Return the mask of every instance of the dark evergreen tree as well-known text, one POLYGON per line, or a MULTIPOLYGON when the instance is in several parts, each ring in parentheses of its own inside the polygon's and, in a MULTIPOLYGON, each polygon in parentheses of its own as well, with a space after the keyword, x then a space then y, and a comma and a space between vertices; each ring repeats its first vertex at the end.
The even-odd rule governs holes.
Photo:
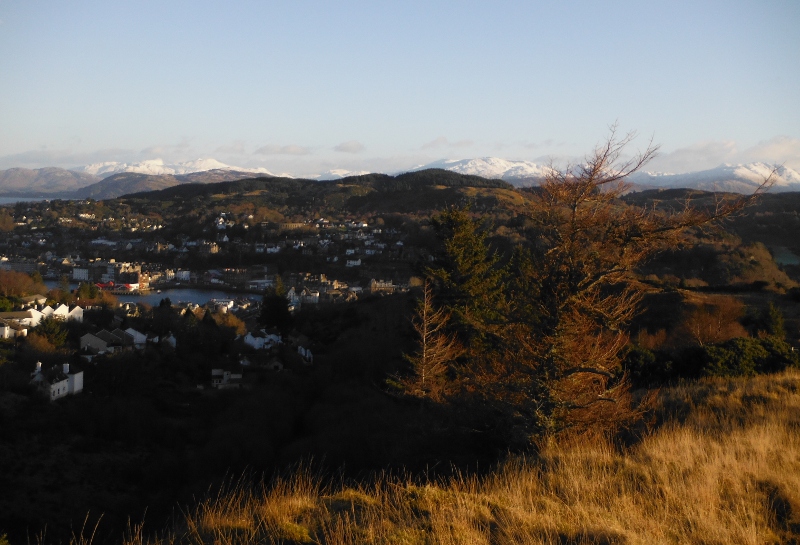
POLYGON ((269 328, 276 328, 283 332, 287 331, 291 328, 292 322, 292 316, 289 310, 289 304, 287 298, 283 295, 279 295, 275 289, 268 289, 265 294, 262 300, 259 318, 259 323, 263 326, 269 328))

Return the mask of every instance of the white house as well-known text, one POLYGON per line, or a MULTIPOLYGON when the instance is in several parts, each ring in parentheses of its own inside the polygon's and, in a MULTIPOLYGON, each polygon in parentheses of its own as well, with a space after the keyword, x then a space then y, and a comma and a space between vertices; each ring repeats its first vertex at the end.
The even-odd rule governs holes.
POLYGON ((5 321, 0 321, 0 338, 5 339, 13 338, 16 336, 14 331, 11 327, 9 323, 5 321))
POLYGON ((27 336, 28 326, 24 326, 16 322, 7 320, 0 320, 0 339, 13 339, 19 337, 23 337, 27 336))
POLYGON ((46 296, 39 294, 35 294, 35 295, 23 297, 21 299, 23 307, 32 307, 38 305, 44 305, 47 299, 46 296))
POLYGON ((304 363, 309 364, 313 363, 313 355, 310 350, 302 346, 298 346, 297 349, 302 358, 304 363))
POLYGON ((147 342, 147 335, 136 330, 132 328, 129 328, 123 331, 128 334, 133 340, 133 344, 135 348, 140 349, 145 347, 147 342))
POLYGON ((174 349, 177 345, 177 341, 174 335, 170 332, 169 331, 167 335, 163 337, 162 336, 161 342, 166 345, 171 347, 174 349))
POLYGON ((31 383, 37 386, 51 401, 70 395, 75 395, 83 390, 83 371, 70 371, 70 363, 64 363, 60 369, 56 366, 44 371, 41 362, 37 362, 36 370, 32 374, 31 383))
POLYGON ((76 322, 82 323, 83 321, 84 311, 82 307, 76 305, 68 312, 67 316, 67 320, 78 321, 76 322))
POLYGON ((282 344, 282 339, 277 334, 268 334, 262 330, 255 334, 248 332, 243 339, 243 342, 255 349, 268 349, 278 344, 282 344))
POLYGON ((0 312, 0 319, 12 321, 16 322, 24 326, 33 327, 38 326, 45 314, 35 309, 28 309, 23 311, 0 312))
POLYGON ((294 287, 291 287, 287 292, 285 296, 290 306, 297 306, 300 304, 301 300, 294 287))
POLYGON ((212 379, 211 382, 212 387, 219 389, 229 389, 240 388, 242 377, 242 373, 232 373, 231 371, 220 369, 212 369, 211 374, 212 379))
POLYGON ((361 259, 348 259, 346 262, 346 267, 356 267, 361 266, 361 259))
POLYGON ((59 319, 66 321, 69 313, 69 309, 65 304, 61 304, 54 308, 51 317, 59 319))

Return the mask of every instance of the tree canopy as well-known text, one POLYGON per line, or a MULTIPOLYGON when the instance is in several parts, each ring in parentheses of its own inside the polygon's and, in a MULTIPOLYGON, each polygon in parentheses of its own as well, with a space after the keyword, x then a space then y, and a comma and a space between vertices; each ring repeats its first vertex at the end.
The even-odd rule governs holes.
MULTIPOLYGON (((594 150, 583 163, 560 170, 552 168, 523 211, 529 227, 510 258, 502 261, 489 246, 481 218, 474 218, 467 209, 448 209, 433 221, 443 241, 443 252, 428 272, 435 284, 435 298, 442 311, 453 315, 449 328, 466 347, 463 353, 449 361, 451 382, 446 402, 468 403, 486 428, 506 435, 507 442, 527 442, 542 434, 564 430, 581 431, 619 425, 635 417, 640 408, 629 396, 630 380, 619 370, 628 340, 627 325, 637 311, 644 287, 636 281, 632 271, 656 253, 675 246, 686 228, 701 226, 736 213, 770 186, 767 178, 753 196, 716 200, 712 206, 696 207, 687 201, 681 209, 626 205, 620 198, 629 189, 626 178, 643 167, 658 151, 653 145, 627 160, 624 155, 633 135, 618 138, 613 130, 608 140, 594 150)), ((433 304, 426 293, 417 316, 433 304)), ((423 388, 413 390, 428 396, 423 388)))

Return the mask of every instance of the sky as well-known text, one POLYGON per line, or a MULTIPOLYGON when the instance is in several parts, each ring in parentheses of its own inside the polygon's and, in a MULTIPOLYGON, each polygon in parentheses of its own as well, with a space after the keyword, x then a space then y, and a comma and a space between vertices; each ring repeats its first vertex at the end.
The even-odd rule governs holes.
POLYGON ((271 1, 151 0, 123 1, 0 0, 0 168, 70 167, 105 161, 132 162, 160 158, 169 163, 210 157, 240 167, 264 167, 275 173, 309 175, 335 169, 396 172, 437 160, 488 156, 559 164, 585 155, 609 136, 609 126, 639 134, 630 151, 658 143, 661 152, 647 170, 684 173, 730 163, 765 161, 800 169, 800 4, 797 0, 543 1, 271 1))

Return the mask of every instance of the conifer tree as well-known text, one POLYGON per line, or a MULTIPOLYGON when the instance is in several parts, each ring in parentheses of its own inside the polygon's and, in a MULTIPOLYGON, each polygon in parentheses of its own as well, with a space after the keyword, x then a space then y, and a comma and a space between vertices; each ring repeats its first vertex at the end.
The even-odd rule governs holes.
POLYGON ((433 224, 443 243, 437 266, 430 269, 427 274, 435 280, 439 288, 441 301, 446 304, 454 316, 455 325, 459 326, 464 340, 486 340, 503 320, 505 311, 504 270, 500 265, 498 256, 489 249, 487 242, 488 233, 480 219, 473 219, 468 209, 450 208, 433 219, 433 224))

